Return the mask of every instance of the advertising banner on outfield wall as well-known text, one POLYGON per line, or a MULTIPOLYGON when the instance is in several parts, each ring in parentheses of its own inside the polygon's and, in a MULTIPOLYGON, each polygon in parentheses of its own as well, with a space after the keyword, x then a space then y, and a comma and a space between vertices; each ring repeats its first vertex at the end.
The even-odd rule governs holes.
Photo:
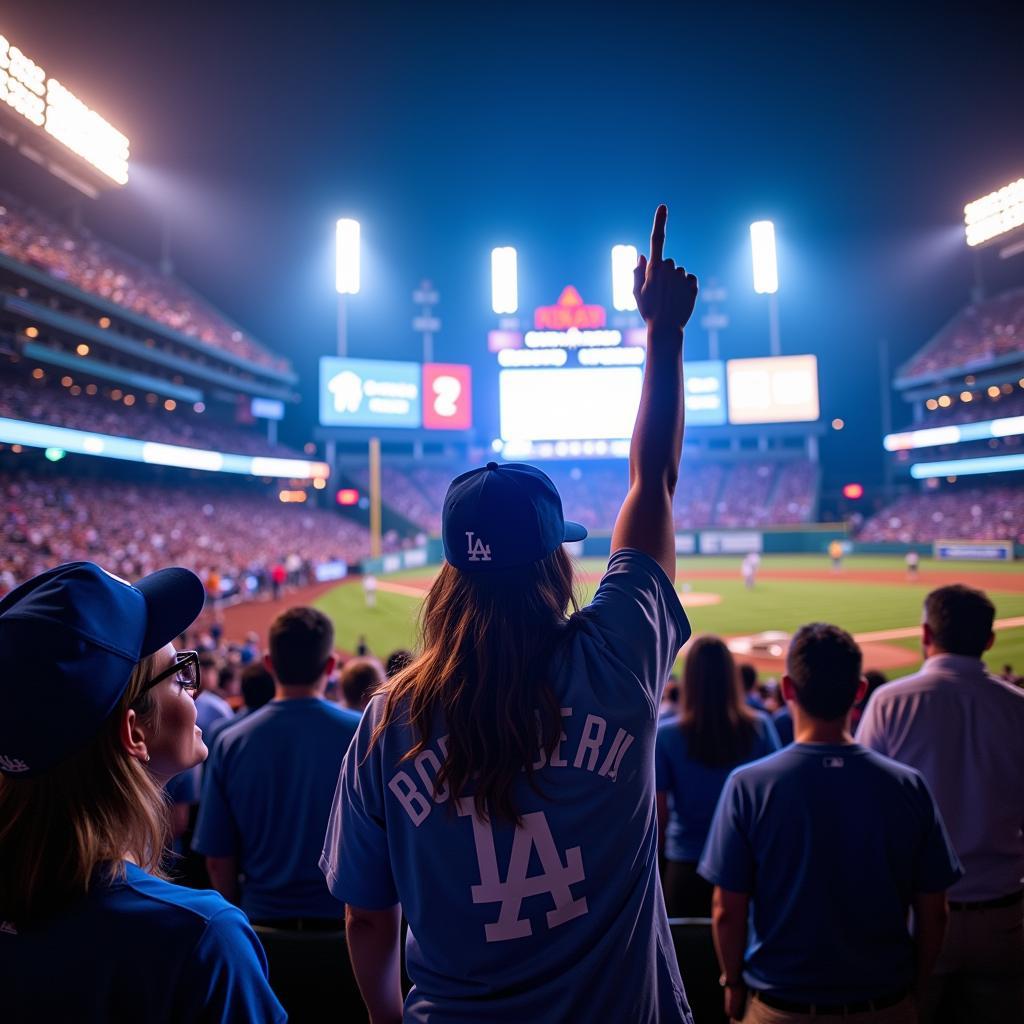
POLYGON ((677 555, 691 555, 696 553, 696 536, 692 533, 688 534, 675 534, 675 549, 677 555))
POLYGON ((1014 543, 1010 541, 963 541, 942 540, 934 542, 934 557, 938 560, 1010 561, 1014 559, 1014 543))
POLYGON ((751 552, 761 552, 763 548, 763 534, 756 531, 702 531, 699 536, 701 554, 745 554, 751 552))

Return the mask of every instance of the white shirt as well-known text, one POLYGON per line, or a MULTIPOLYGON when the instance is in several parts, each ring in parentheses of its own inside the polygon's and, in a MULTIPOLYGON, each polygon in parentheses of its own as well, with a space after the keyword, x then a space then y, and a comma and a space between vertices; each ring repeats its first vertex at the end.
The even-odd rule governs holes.
POLYGON ((944 653, 927 659, 918 673, 882 687, 873 694, 858 727, 856 739, 865 746, 920 770, 936 799, 956 851, 967 874, 949 890, 950 898, 961 901, 982 901, 1007 895, 1024 887, 1024 692, 990 675, 980 659, 944 653))

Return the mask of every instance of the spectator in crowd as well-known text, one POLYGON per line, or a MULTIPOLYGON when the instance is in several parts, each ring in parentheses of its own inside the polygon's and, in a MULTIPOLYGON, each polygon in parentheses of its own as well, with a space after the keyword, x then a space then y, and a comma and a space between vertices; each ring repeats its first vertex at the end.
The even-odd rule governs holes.
POLYGON ((856 703, 851 713, 851 730, 856 730, 869 701, 874 693, 888 682, 885 673, 877 669, 865 670, 864 677, 867 684, 864 696, 856 703))
POLYGON ((341 929, 344 907, 330 894, 317 867, 324 825, 327 819, 341 762, 360 717, 322 700, 325 683, 333 668, 333 625, 321 611, 298 606, 279 614, 270 628, 266 665, 277 683, 275 699, 222 732, 207 764, 193 848, 206 856, 211 882, 227 899, 239 903, 253 922, 279 928, 307 930, 341 929))
POLYGON ((367 656, 350 659, 341 670, 338 681, 343 703, 346 708, 361 715, 372 696, 384 681, 386 677, 384 669, 377 658, 367 656))
POLYGON ((768 714, 751 709, 744 700, 735 663, 727 645, 718 636, 698 637, 687 649, 678 718, 662 721, 658 729, 655 762, 659 832, 665 855, 664 893, 669 917, 706 917, 710 916, 712 888, 696 871, 721 790, 730 771, 736 766, 774 752, 781 746, 768 714))
POLYGON ((756 667, 749 663, 742 663, 737 666, 745 700, 748 706, 756 711, 763 712, 767 710, 763 701, 758 692, 758 673, 756 667))
POLYGON ((387 679, 391 679, 401 671, 405 669, 413 660, 413 653, 404 649, 396 649, 387 658, 385 669, 387 679))
POLYGON ((867 706, 856 736, 863 745, 920 770, 933 790, 966 873, 950 892, 950 930, 929 988, 923 1014, 926 1021, 933 1019, 941 1006, 943 1018, 963 1022, 1024 1020, 1024 834, 1024 774, 1021 770, 1021 746, 1024 735, 1024 693, 988 673, 981 656, 993 645, 994 606, 984 593, 961 584, 936 588, 925 598, 922 631, 925 662, 918 673, 880 688, 867 706))
POLYGON ((672 582, 677 564, 671 508, 682 444, 682 331, 696 300, 696 279, 662 258, 666 209, 658 208, 649 263, 644 257, 636 273, 638 306, 648 325, 648 359, 631 450, 631 484, 613 533, 608 568, 591 605, 566 620, 573 593, 572 565, 562 543, 584 538, 584 527, 564 521, 558 492, 547 476, 531 466, 493 463, 455 478, 444 501, 442 536, 447 560, 424 602, 421 653, 368 707, 342 771, 321 863, 335 897, 347 904, 347 936, 353 967, 373 1020, 398 1021, 403 1015, 398 944, 402 909, 410 924, 406 966, 414 985, 405 1002, 407 1019, 689 1022, 691 1018, 676 960, 658 879, 652 764, 658 699, 689 626, 672 582))
POLYGON ((674 719, 679 715, 679 677, 671 673, 663 690, 659 707, 659 719, 665 719, 669 718, 674 719))
POLYGON ((166 882, 159 866, 169 831, 161 785, 203 759, 207 751, 195 726, 193 695, 200 679, 194 653, 177 653, 171 643, 203 608, 201 580, 183 569, 165 569, 130 586, 88 562, 65 564, 25 583, 0 601, 0 689, 3 693, 0 739, 0 986, 6 1020, 107 1022, 112 1020, 283 1021, 286 1015, 269 987, 263 950, 243 915, 214 893, 192 891, 166 882))
POLYGON ((920 992, 941 945, 947 916, 945 890, 963 874, 922 775, 854 743, 848 731, 848 712, 867 686, 861 675, 861 651, 847 632, 819 622, 799 629, 790 644, 782 686, 794 719, 796 742, 778 753, 732 772, 719 802, 699 870, 715 886, 713 923, 725 989, 725 1013, 745 1024, 794 1024, 823 1015, 880 1024, 911 1024, 916 1018, 912 995, 920 992), (915 913, 913 935, 907 925, 910 907, 915 913))
POLYGON ((212 750, 216 738, 226 729, 243 720, 249 715, 271 701, 275 695, 275 683, 273 675, 261 661, 246 666, 241 673, 241 692, 243 700, 242 708, 230 717, 216 719, 209 727, 204 735, 208 747, 212 750))
POLYGON ((201 691, 196 698, 197 724, 205 735, 215 722, 223 719, 230 720, 233 715, 232 708, 220 691, 218 685, 220 669, 217 656, 214 651, 209 650, 199 653, 200 667, 206 680, 210 680, 207 688, 201 691))

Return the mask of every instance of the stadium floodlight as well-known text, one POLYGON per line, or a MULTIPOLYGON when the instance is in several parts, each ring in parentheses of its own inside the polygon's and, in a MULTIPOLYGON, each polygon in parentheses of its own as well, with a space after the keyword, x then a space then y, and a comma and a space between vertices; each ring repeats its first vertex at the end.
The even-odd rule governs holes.
POLYGON ((515 247, 497 247, 492 250, 491 257, 492 287, 492 309, 496 315, 511 315, 516 313, 518 309, 517 253, 515 247))
POLYGON ((637 309, 637 304, 633 293, 634 273, 638 260, 638 255, 636 247, 631 245, 614 245, 611 251, 613 306, 617 311, 632 311, 637 309))
POLYGON ((348 218, 340 218, 336 224, 336 291, 341 295, 354 295, 360 291, 360 225, 358 221, 348 218))
POLYGON ((1024 224, 1024 177, 968 204, 964 208, 965 231, 967 246, 975 247, 1024 224))
POLYGON ((750 229, 753 265, 753 283, 755 292, 759 294, 775 294, 778 290, 778 279, 774 222, 765 220, 752 223, 750 229))

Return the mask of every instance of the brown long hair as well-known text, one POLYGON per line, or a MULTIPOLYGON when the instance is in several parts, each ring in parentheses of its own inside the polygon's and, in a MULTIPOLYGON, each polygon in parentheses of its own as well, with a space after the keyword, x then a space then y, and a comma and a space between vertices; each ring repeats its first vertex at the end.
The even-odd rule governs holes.
POLYGON ((120 724, 130 706, 145 724, 158 729, 158 709, 151 691, 140 693, 156 672, 155 655, 143 659, 134 669, 124 694, 96 737, 84 749, 38 777, 23 778, 0 776, 0 916, 23 927, 61 908, 87 891, 98 869, 105 868, 112 877, 123 877, 126 855, 145 870, 162 878, 160 860, 170 832, 165 795, 140 762, 126 753, 120 740, 120 724))
POLYGON ((421 611, 419 652, 410 665, 385 684, 385 707, 371 739, 371 747, 400 715, 419 738, 402 759, 414 758, 431 740, 435 716, 442 713, 448 733, 447 750, 433 786, 435 795, 447 787, 452 802, 460 797, 471 777, 475 780, 474 803, 477 816, 484 821, 491 815, 510 822, 521 822, 513 791, 515 779, 524 771, 529 785, 538 788, 533 765, 541 748, 550 756, 558 743, 562 729, 560 710, 549 682, 550 661, 566 631, 568 608, 577 609, 571 560, 560 547, 545 559, 527 566, 475 574, 464 573, 445 563, 429 591, 421 611))
POLYGON ((746 704, 733 657, 727 645, 718 636, 706 635, 695 639, 687 650, 680 695, 681 707, 679 722, 686 736, 689 757, 710 767, 733 767, 749 755, 755 738, 755 714, 746 704))

